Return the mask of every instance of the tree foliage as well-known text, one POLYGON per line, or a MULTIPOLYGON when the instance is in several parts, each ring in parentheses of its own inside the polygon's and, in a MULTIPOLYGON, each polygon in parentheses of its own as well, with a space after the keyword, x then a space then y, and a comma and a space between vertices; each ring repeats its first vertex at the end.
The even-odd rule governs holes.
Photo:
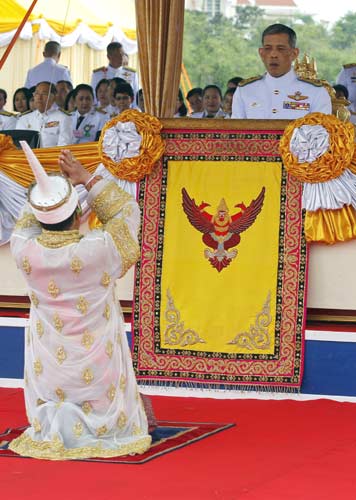
POLYGON ((306 53, 317 61, 318 77, 324 79, 334 84, 343 64, 352 62, 356 62, 356 13, 349 13, 341 19, 330 29, 326 23, 317 23, 311 15, 296 15, 287 19, 276 19, 266 18, 262 9, 252 7, 236 7, 236 18, 228 19, 220 15, 210 20, 206 13, 194 11, 185 11, 185 21, 183 51, 183 60, 193 86, 199 86, 203 87, 208 84, 218 84, 224 92, 228 80, 236 75, 246 78, 263 73, 264 69, 258 54, 258 49, 261 44, 261 34, 268 25, 278 21, 290 26, 296 31, 301 58, 306 53))

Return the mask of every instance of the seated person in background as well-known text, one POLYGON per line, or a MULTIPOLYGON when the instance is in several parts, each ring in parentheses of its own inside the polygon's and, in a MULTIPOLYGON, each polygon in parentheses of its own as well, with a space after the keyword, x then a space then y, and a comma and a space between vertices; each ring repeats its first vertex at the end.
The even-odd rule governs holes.
POLYGON ((186 116, 188 111, 186 106, 184 102, 183 94, 180 88, 179 90, 175 108, 174 117, 184 117, 186 116))
POLYGON ((127 83, 124 79, 116 77, 109 80, 108 93, 109 103, 106 107, 106 111, 109 115, 110 118, 112 118, 118 114, 118 109, 116 105, 115 98, 115 92, 116 88, 119 84, 126 83, 127 83))
POLYGON ((144 99, 143 93, 143 89, 141 87, 138 92, 136 96, 136 103, 140 111, 145 112, 144 99))
POLYGON ((34 105, 36 109, 23 114, 17 119, 16 129, 22 130, 27 129, 38 131, 40 138, 40 147, 47 148, 45 147, 62 146, 73 143, 71 120, 70 114, 61 109, 58 109, 53 106, 55 101, 56 90, 55 85, 48 82, 41 82, 36 87, 34 94, 34 105))
POLYGON ((96 109, 93 107, 94 101, 94 95, 92 87, 86 84, 79 84, 74 90, 74 97, 76 109, 72 114, 72 125, 74 140, 75 144, 95 141, 98 133, 109 118, 109 116, 105 111, 96 109))
POLYGON ((258 51, 267 71, 263 76, 259 76, 241 81, 233 96, 232 118, 265 119, 297 119, 313 112, 319 112, 327 114, 332 113, 331 99, 326 89, 320 82, 298 77, 292 66, 293 61, 299 56, 299 50, 296 46, 296 34, 293 29, 282 24, 273 24, 265 29, 262 35, 262 46, 258 51))
POLYGON ((29 89, 30 95, 30 103, 29 101, 30 110, 35 110, 36 108, 34 102, 34 93, 36 89, 36 86, 34 86, 29 89))
POLYGON ((217 85, 211 84, 213 85, 207 85, 203 90, 203 112, 195 114, 194 118, 229 118, 223 110, 222 107, 222 94, 220 89, 217 85))
POLYGON ((20 114, 30 110, 30 101, 32 97, 32 95, 29 90, 25 87, 21 87, 16 90, 13 96, 13 108, 15 112, 20 113, 20 114))
POLYGON ((108 79, 102 78, 98 83, 95 89, 95 95, 96 99, 97 107, 105 111, 107 111, 107 107, 110 103, 109 92, 108 94, 109 83, 110 83, 108 79))
POLYGON ((67 94, 64 104, 64 108, 63 109, 70 113, 71 113, 76 110, 74 94, 74 89, 67 94))
POLYGON ((118 110, 118 115, 123 111, 131 108, 131 105, 134 100, 134 95, 133 90, 130 84, 126 83, 121 83, 116 86, 114 97, 115 103, 118 110))
POLYGON ((56 88, 57 94, 56 92, 55 102, 58 108, 60 108, 64 109, 65 101, 66 97, 71 90, 73 90, 73 86, 71 82, 65 80, 61 80, 56 83, 56 88))
POLYGON ((229 88, 228 88, 225 93, 223 99, 223 104, 222 108, 225 113, 230 117, 231 117, 232 110, 232 106, 233 96, 235 92, 235 88, 231 88, 233 87, 229 88))
POLYGON ((190 112, 189 116, 194 118, 196 113, 201 113, 203 110, 203 103, 202 101, 203 89, 199 87, 195 87, 197 88, 193 88, 186 94, 186 99, 189 103, 191 110, 191 114, 190 112))
POLYGON ((16 127, 16 115, 5 110, 4 107, 7 101, 7 94, 5 90, 4 89, 0 89, 0 130, 8 130, 15 129, 16 127))
POLYGON ((243 79, 244 78, 240 77, 236 76, 238 77, 234 77, 229 80, 228 79, 227 85, 227 89, 233 88, 231 89, 236 89, 238 85, 243 79))

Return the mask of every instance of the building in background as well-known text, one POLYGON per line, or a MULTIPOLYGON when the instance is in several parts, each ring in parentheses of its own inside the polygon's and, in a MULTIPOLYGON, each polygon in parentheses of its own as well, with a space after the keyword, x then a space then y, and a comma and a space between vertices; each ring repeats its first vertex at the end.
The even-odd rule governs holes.
POLYGON ((273 18, 280 17, 287 17, 294 14, 299 10, 294 0, 185 0, 185 8, 188 10, 195 10, 209 13, 209 17, 213 17, 217 14, 221 14, 228 18, 235 17, 236 13, 236 7, 244 7, 248 6, 262 8, 265 12, 265 16, 273 18))

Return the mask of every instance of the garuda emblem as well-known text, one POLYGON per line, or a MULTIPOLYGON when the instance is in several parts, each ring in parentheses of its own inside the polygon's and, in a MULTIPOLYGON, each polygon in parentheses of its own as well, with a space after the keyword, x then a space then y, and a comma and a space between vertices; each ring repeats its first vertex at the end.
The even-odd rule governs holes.
POLYGON ((202 240, 209 248, 205 249, 204 254, 214 268, 220 273, 223 268, 227 267, 236 256, 238 251, 235 247, 240 243, 240 233, 248 229, 255 221, 263 206, 265 193, 265 187, 262 187, 261 191, 256 199, 252 201, 247 208, 243 202, 233 206, 241 210, 232 215, 229 214, 229 210, 224 199, 221 200, 214 216, 205 211, 206 207, 211 206, 207 203, 203 202, 198 206, 194 199, 190 198, 185 188, 182 189, 182 203, 183 209, 190 223, 199 231, 203 233, 202 240))

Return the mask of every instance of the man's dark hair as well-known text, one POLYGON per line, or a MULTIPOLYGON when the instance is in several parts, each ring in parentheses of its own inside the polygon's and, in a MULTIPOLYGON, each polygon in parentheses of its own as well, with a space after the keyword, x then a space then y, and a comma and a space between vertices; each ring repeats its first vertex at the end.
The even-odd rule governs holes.
POLYGON ((221 99, 222 99, 222 93, 220 87, 216 85, 212 84, 209 84, 211 85, 207 85, 203 90, 203 94, 202 95, 204 96, 207 90, 210 89, 215 89, 217 90, 219 94, 221 99))
POLYGON ((61 52, 61 47, 59 43, 55 41, 50 41, 46 43, 44 49, 44 56, 46 57, 50 57, 59 55, 61 52))
POLYGON ((78 84, 73 91, 73 96, 75 99, 80 90, 84 90, 90 92, 94 100, 94 95, 93 90, 91 86, 87 84, 78 84))
POLYGON ((75 219, 77 208, 76 208, 72 214, 66 219, 63 221, 53 224, 49 224, 41 222, 40 223, 41 227, 46 230, 51 231, 64 231, 70 229, 75 219))
POLYGON ((107 47, 107 54, 111 54, 117 50, 122 48, 122 44, 118 42, 111 42, 107 47))
POLYGON ((191 97, 195 95, 200 95, 198 96, 202 97, 203 91, 204 90, 200 87, 195 87, 188 91, 187 95, 186 93, 186 98, 187 100, 191 97))
POLYGON ((54 95, 58 94, 56 89, 55 84, 47 81, 43 81, 38 83, 37 83, 35 87, 35 91, 36 91, 37 87, 42 84, 47 84, 49 88, 49 92, 54 95))
POLYGON ((4 98, 5 103, 7 100, 7 93, 4 89, 0 89, 0 94, 2 94, 4 98))
POLYGON ((64 106, 64 110, 69 111, 69 103, 71 99, 71 98, 75 98, 74 93, 74 89, 67 94, 67 95, 65 99, 64 106))
POLYGON ((71 82, 66 80, 60 80, 56 82, 56 84, 63 83, 65 84, 68 90, 69 91, 73 90, 73 86, 71 82))
POLYGON ((231 95, 233 96, 236 90, 236 88, 229 88, 225 91, 224 98, 227 95, 231 95))
POLYGON ((115 87, 114 96, 115 97, 117 93, 126 94, 130 96, 133 100, 134 95, 133 90, 130 84, 126 82, 125 83, 121 83, 119 84, 115 87))
POLYGON ((262 44, 263 46, 265 36, 269 35, 282 34, 287 34, 289 42, 290 47, 295 48, 296 46, 297 41, 297 37, 295 31, 291 28, 285 25, 279 23, 268 26, 263 32, 262 35, 262 44))
POLYGON ((115 86, 116 86, 123 83, 127 83, 125 79, 118 77, 113 77, 113 78, 109 80, 109 83, 113 81, 114 83, 115 81, 115 86))
POLYGON ((337 84, 333 86, 333 87, 335 91, 338 91, 343 93, 346 99, 348 99, 349 93, 347 87, 341 84, 337 84))
POLYGON ((244 79, 241 77, 238 76, 234 77, 228 80, 227 84, 231 83, 235 85, 237 88, 238 84, 244 79))
POLYGON ((95 95, 97 98, 97 93, 99 88, 102 84, 106 84, 109 85, 109 83, 110 83, 108 79, 104 78, 100 80, 97 84, 95 88, 95 95))

